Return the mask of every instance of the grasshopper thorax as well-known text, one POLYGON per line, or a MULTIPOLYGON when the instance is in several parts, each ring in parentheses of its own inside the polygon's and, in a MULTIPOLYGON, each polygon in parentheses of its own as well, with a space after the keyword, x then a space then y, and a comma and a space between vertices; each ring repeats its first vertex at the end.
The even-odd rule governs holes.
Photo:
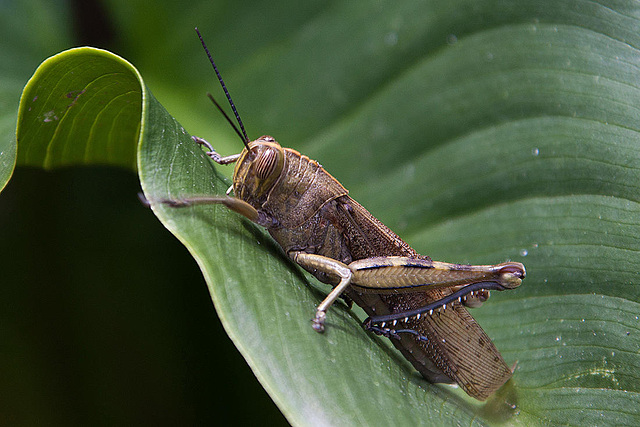
POLYGON ((262 204, 268 195, 269 191, 273 186, 282 172, 284 165, 285 158, 284 149, 277 143, 273 137, 265 135, 249 143, 247 147, 241 153, 237 161, 233 177, 233 183, 234 191, 236 196, 252 205, 262 204))

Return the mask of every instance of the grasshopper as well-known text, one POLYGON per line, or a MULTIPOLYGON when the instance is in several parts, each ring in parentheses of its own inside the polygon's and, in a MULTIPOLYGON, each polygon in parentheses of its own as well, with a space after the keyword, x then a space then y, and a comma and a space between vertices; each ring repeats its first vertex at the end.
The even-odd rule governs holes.
POLYGON ((317 162, 290 148, 284 148, 269 135, 250 141, 232 99, 200 33, 195 28, 238 122, 239 129, 210 94, 211 99, 243 141, 244 148, 240 154, 223 157, 204 139, 193 137, 194 141, 206 147, 210 159, 221 165, 235 164, 233 183, 227 194, 233 191, 235 197, 193 197, 176 200, 161 200, 167 205, 181 207, 202 204, 221 204, 265 228, 291 259, 322 282, 333 285, 333 289, 317 307, 312 326, 318 332, 324 332, 327 309, 340 297, 363 308, 368 316, 363 325, 366 330, 390 338, 393 344, 429 382, 457 383, 468 395, 483 401, 511 378, 512 372, 490 339, 465 308, 479 305, 488 298, 490 290, 504 290, 517 288, 525 276, 525 268, 520 262, 507 262, 495 265, 462 265, 434 261, 418 253, 350 196, 347 190, 317 162))

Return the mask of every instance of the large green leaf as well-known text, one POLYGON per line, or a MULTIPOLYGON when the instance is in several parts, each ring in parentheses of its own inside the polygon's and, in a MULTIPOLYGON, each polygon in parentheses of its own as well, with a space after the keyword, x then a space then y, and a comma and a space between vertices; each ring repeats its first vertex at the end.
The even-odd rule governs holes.
MULTIPOLYGON (((269 42, 258 36, 247 55, 231 55, 236 46, 224 40, 248 40, 247 28, 261 30, 274 10, 253 8, 248 21, 215 33, 216 57, 231 64, 226 79, 253 137, 263 132, 317 159, 352 191, 352 195, 424 253, 445 261, 489 263, 512 259, 524 261, 529 275, 519 290, 496 295, 474 314, 509 363, 518 361, 513 381, 489 403, 481 406, 456 389, 425 383, 386 343, 360 330, 358 317, 340 306, 330 310, 327 334, 315 334, 307 322, 327 288, 314 282, 292 265, 262 230, 219 207, 176 209, 154 206, 157 216, 191 251, 205 274, 217 311, 227 331, 267 390, 291 422, 298 424, 463 424, 508 421, 512 423, 637 424, 639 417, 640 365, 638 261, 638 174, 639 17, 637 3, 455 1, 431 5, 408 2, 366 6, 337 3, 302 13, 269 42)), ((68 130, 72 118, 57 121, 60 130, 42 139, 48 125, 41 114, 27 115, 31 94, 26 90, 19 120, 29 138, 19 140, 19 159, 44 166, 77 162, 106 162, 129 166, 140 126, 138 172, 148 198, 223 193, 228 184, 184 130, 149 93, 133 68, 115 56, 87 49, 67 52, 53 60, 63 70, 89 64, 58 84, 41 86, 39 98, 69 104, 76 98, 65 98, 72 90, 95 89, 95 97, 78 97, 72 109, 96 112, 68 130), (140 115, 127 114, 127 135, 117 147, 82 137, 112 110, 96 108, 120 99, 105 88, 122 85, 123 74, 139 100, 140 115)), ((224 155, 241 149, 216 132, 213 138, 201 132, 204 101, 170 94, 169 77, 155 77, 161 97, 189 131, 208 137, 224 155)), ((141 70, 154 69, 154 61, 206 70, 203 56, 195 68, 173 60, 169 57, 141 57, 141 70)), ((123 16, 124 31, 134 31, 135 14, 123 16)), ((47 79, 37 73, 28 90, 47 79)), ((191 86, 201 87, 201 79, 192 79, 191 86)), ((41 70, 56 70, 50 61, 41 70)))
POLYGON ((40 166, 48 169, 73 164, 108 164, 134 168, 139 129, 145 122, 141 120, 142 98, 142 81, 136 70, 124 60, 106 51, 87 48, 79 48, 64 52, 49 59, 40 66, 25 88, 21 99, 17 130, 17 136, 21 148, 18 155, 18 162, 23 165, 40 166))

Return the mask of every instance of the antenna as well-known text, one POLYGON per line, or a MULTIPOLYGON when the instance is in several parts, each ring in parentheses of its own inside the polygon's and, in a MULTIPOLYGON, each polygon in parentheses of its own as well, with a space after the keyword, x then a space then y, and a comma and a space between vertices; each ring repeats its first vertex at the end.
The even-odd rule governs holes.
POLYGON ((211 93, 206 93, 209 98, 223 115, 244 143, 245 143, 245 138, 240 131, 236 125, 222 108, 217 101, 216 101, 211 93))
POLYGON ((209 97, 223 114, 241 138, 246 148, 249 149, 248 145, 250 141, 247 135, 241 119, 223 80, 211 55, 198 28, 196 26, 195 30, 197 33, 203 47, 212 65, 235 116, 240 128, 242 132, 238 131, 238 128, 233 123, 228 116, 209 93, 209 97))

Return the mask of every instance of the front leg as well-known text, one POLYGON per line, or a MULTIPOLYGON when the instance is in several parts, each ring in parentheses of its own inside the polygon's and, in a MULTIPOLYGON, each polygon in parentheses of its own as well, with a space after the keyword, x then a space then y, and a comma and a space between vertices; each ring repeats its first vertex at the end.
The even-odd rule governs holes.
POLYGON ((312 327, 318 332, 324 332, 324 324, 326 317, 326 312, 336 299, 344 292, 351 282, 352 274, 351 270, 346 264, 331 258, 315 254, 310 254, 302 252, 294 252, 289 255, 295 262, 309 271, 316 270, 339 278, 340 282, 338 284, 317 307, 315 318, 312 321, 312 327))
MULTIPOLYGON (((237 213, 245 217, 255 223, 264 227, 270 227, 276 225, 277 221, 263 211, 259 211, 243 200, 233 197, 201 196, 193 196, 175 199, 150 199, 153 201, 164 204, 171 207, 178 208, 182 208, 196 205, 215 204, 220 204, 237 213)), ((143 196, 139 196, 144 204, 149 205, 150 201, 146 200, 143 196)))
POLYGON ((156 200, 159 202, 169 206, 178 208, 187 207, 195 205, 214 204, 221 204, 233 211, 242 215, 252 221, 261 225, 260 217, 260 212, 256 210, 253 206, 242 200, 237 198, 231 197, 201 196, 194 196, 176 199, 162 199, 156 200))
POLYGON ((237 154, 224 157, 217 153, 210 143, 204 139, 196 136, 192 136, 192 140, 200 145, 205 146, 208 150, 206 153, 213 161, 221 165, 225 165, 236 162, 240 156, 240 154, 237 154))

